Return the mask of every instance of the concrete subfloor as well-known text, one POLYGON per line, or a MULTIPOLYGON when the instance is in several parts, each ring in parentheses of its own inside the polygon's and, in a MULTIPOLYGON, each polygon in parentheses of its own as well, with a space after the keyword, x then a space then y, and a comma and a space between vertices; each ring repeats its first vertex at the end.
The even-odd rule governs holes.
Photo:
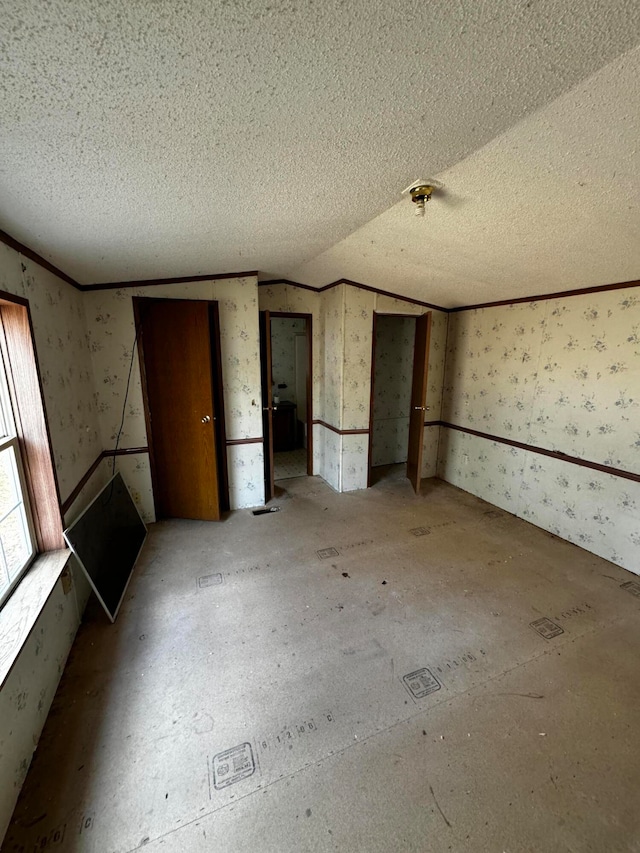
POLYGON ((299 853, 306 851, 469 851, 599 851, 640 851, 640 628, 640 599, 633 594, 635 576, 441 481, 427 480, 418 498, 394 468, 372 490, 337 495, 317 477, 288 481, 280 512, 259 516, 240 510, 219 524, 173 520, 154 525, 115 626, 92 603, 73 650, 2 851, 61 850, 77 853, 200 851, 299 853))

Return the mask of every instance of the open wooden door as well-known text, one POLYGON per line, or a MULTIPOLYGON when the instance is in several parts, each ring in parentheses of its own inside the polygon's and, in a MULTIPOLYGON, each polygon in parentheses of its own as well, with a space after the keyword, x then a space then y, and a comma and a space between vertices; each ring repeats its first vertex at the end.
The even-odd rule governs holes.
POLYGON ((144 299, 135 300, 143 383, 147 406, 146 411, 157 516, 209 520, 220 520, 220 508, 217 454, 214 428, 216 416, 212 383, 212 361, 209 304, 203 301, 144 299))
POLYGON ((428 368, 428 357, 432 316, 430 312, 416 318, 416 323, 413 372, 410 415, 407 466, 407 476, 410 480, 416 493, 419 494, 420 490, 422 467, 424 423, 425 417, 428 368))
POLYGON ((260 340, 261 362, 262 399, 263 407, 263 449, 265 480, 265 504, 271 499, 275 493, 273 434, 273 412, 272 387, 273 383, 272 370, 271 329, 271 316, 269 311, 260 311, 260 340))

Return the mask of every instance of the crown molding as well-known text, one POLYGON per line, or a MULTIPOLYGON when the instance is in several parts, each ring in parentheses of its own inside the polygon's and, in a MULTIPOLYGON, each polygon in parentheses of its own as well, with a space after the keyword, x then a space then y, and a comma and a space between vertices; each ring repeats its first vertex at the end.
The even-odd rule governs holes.
MULTIPOLYGON (((341 284, 346 284, 373 293, 446 313, 451 313, 570 297, 615 290, 640 287, 640 279, 630 281, 593 286, 551 293, 499 300, 449 308, 364 284, 360 282, 342 278, 321 287, 316 287, 284 278, 259 281, 257 286, 266 286, 283 284, 318 293, 324 292, 341 284)), ((257 270, 151 279, 85 284, 81 284, 39 254, 4 231, 0 230, 0 241, 20 254, 28 258, 81 292, 151 286, 248 277, 260 275, 257 270)))

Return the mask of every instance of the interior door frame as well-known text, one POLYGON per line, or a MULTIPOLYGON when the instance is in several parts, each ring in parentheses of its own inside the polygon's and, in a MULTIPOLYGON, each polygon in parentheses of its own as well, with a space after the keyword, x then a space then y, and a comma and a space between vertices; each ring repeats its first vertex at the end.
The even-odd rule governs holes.
MULTIPOLYGON (((219 307, 216 300, 193 300, 180 298, 179 301, 192 302, 203 302, 208 305, 209 315, 210 348, 212 371, 211 375, 212 391, 216 416, 214 426, 215 450, 217 457, 219 507, 220 513, 228 512, 230 507, 226 445, 226 420, 224 406, 222 366, 220 344, 219 307)), ((150 409, 148 397, 146 367, 144 355, 144 337, 141 333, 142 324, 141 309, 144 303, 176 301, 171 298, 133 296, 132 301, 141 384, 153 496, 154 512, 158 518, 157 497, 159 493, 157 472, 154 451, 150 409)))
POLYGON ((408 441, 406 475, 418 496, 421 492, 422 468, 424 449, 424 424, 428 408, 426 404, 428 389, 429 359, 431 334, 433 315, 431 310, 417 317, 414 342, 414 353, 408 441), (417 448, 415 458, 412 454, 412 445, 417 448))
POLYGON ((271 335, 271 313, 269 309, 259 311, 259 336, 260 368, 262 404, 263 456, 264 484, 264 496, 265 506, 274 496, 275 490, 273 448, 273 412, 272 389, 273 378, 272 372, 271 335))
POLYGON ((313 336, 313 317, 312 313, 269 311, 270 318, 299 319, 303 319, 306 321, 305 326, 307 342, 307 364, 306 387, 307 404, 306 408, 307 422, 307 476, 313 476, 313 384, 312 377, 313 355, 312 346, 313 336))
MULTIPOLYGON (((371 363, 370 398, 369 431, 368 463, 367 482, 367 488, 371 487, 373 478, 372 469, 374 430, 374 416, 375 372, 377 317, 392 317, 416 319, 422 315, 411 313, 379 312, 373 311, 372 338, 371 363)), ((414 350, 413 359, 415 362, 415 340, 414 343, 414 350)))

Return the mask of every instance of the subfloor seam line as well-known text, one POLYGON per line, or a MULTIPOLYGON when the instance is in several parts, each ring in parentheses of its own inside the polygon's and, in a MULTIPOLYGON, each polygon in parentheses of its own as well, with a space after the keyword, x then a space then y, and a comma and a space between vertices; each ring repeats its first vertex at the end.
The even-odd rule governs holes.
MULTIPOLYGON (((173 834, 242 801, 247 798, 264 791, 283 781, 289 780, 314 765, 319 766, 332 759, 341 756, 351 749, 371 740, 436 709, 464 698, 471 692, 551 654, 558 649, 559 645, 555 645, 490 677, 484 681, 478 683, 459 693, 434 703, 427 708, 421 709, 412 714, 339 749, 308 763, 297 769, 253 790, 238 798, 223 804, 188 821, 183 824, 129 849, 126 853, 132 853, 173 834)), ((566 647, 602 629, 608 628, 624 620, 626 616, 620 616, 608 622, 594 627, 564 642, 560 647, 566 647)))

